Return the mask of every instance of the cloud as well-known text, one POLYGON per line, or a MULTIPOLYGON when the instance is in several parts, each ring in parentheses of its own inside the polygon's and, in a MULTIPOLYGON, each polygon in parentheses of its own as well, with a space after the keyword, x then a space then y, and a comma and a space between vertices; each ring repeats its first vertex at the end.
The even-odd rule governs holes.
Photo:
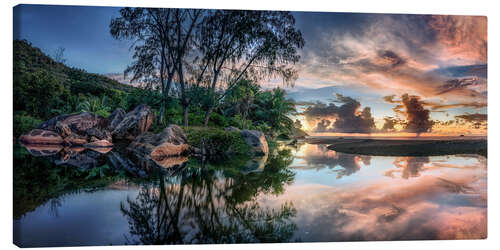
POLYGON ((466 59, 484 62, 487 60, 487 21, 485 16, 466 16, 444 15, 432 16, 429 22, 430 27, 436 31, 436 39, 445 47, 445 51, 449 57, 462 57, 466 59))
MULTIPOLYGON (((425 168, 429 170, 436 164, 441 163, 435 161, 429 162, 424 158, 419 160, 407 159, 411 162, 417 162, 416 166, 424 165, 411 180, 400 178, 379 178, 371 174, 369 182, 351 184, 334 182, 333 186, 305 184, 291 186, 277 199, 259 199, 270 205, 274 201, 278 207, 284 201, 293 200, 298 211, 296 223, 302 225, 296 233, 305 241, 384 240, 451 239, 476 239, 486 237, 487 230, 486 175, 486 162, 478 162, 470 165, 464 164, 457 164, 453 166, 436 166, 436 168, 444 168, 424 174, 420 174, 425 168)), ((403 170, 397 166, 397 170, 403 170)))
POLYGON ((472 114, 468 113, 464 113, 466 114, 454 116, 456 119, 463 122, 468 123, 474 126, 474 128, 478 129, 482 127, 486 128, 487 126, 487 114, 475 113, 472 114))
MULTIPOLYGON (((429 157, 400 157, 396 159, 393 163, 396 167, 400 169, 402 178, 407 179, 411 177, 419 177, 420 173, 423 169, 425 164, 429 163, 430 162, 429 157)), ((386 172, 387 177, 388 176, 392 176, 392 172, 386 172)))
POLYGON ((359 111, 361 105, 358 101, 352 98, 337 94, 335 102, 342 103, 339 107, 334 103, 327 104, 320 103, 307 107, 303 113, 307 119, 311 120, 316 119, 322 120, 318 123, 317 122, 314 132, 331 132, 354 133, 371 133, 375 128, 374 120, 371 114, 371 110, 368 106, 359 111))
MULTIPOLYGON (((401 100, 395 100, 395 95, 390 96, 386 96, 382 99, 388 103, 397 104, 393 109, 396 113, 405 116, 406 120, 404 123, 404 130, 407 132, 413 132, 418 134, 426 132, 431 132, 434 122, 430 118, 430 111, 424 107, 425 103, 426 102, 422 102, 419 96, 404 94, 401 96, 401 100)), ((391 119, 389 122, 393 122, 391 119)))
POLYGON ((407 93, 420 96, 424 99, 431 98, 440 98, 443 105, 461 103, 463 108, 469 104, 486 104, 486 70, 487 66, 486 49, 486 17, 414 15, 368 15, 360 21, 350 20, 352 28, 344 27, 340 30, 333 27, 321 26, 321 36, 304 48, 299 66, 301 78, 308 79, 307 84, 315 85, 333 83, 349 88, 354 85, 366 87, 384 95, 393 94, 401 95, 407 93), (317 84, 310 83, 315 79, 317 84))
POLYGON ((471 114, 467 113, 463 115, 459 115, 455 116, 455 118, 462 119, 469 122, 482 122, 487 121, 487 114, 483 114, 477 113, 471 114))
POLYGON ((306 163, 308 168, 312 167, 316 169, 328 168, 331 169, 337 173, 336 179, 340 179, 345 176, 349 176, 357 172, 361 169, 361 163, 366 166, 370 166, 371 156, 359 155, 348 154, 337 152, 327 149, 326 145, 320 145, 308 144, 302 146, 305 147, 305 152, 303 156, 296 156, 296 158, 303 159, 306 163))

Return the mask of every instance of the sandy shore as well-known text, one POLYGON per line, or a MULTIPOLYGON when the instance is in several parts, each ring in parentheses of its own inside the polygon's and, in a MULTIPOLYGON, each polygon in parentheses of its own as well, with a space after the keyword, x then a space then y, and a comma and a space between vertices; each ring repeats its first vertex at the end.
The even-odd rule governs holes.
POLYGON ((369 155, 380 156, 433 156, 442 155, 465 154, 477 154, 487 156, 487 140, 483 139, 465 139, 461 140, 457 139, 451 140, 424 140, 426 139, 412 140, 408 139, 400 140, 368 139, 360 139, 326 138, 314 137, 305 140, 309 143, 316 144, 330 144, 329 149, 344 153, 369 155))

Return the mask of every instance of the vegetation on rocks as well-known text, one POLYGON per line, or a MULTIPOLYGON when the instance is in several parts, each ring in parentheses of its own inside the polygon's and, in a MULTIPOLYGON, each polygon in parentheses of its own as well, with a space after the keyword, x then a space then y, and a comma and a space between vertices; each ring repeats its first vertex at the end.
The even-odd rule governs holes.
POLYGON ((193 146, 198 148, 202 148, 204 147, 207 151, 208 155, 216 155, 222 157, 226 157, 231 154, 242 155, 248 155, 250 148, 246 143, 241 136, 239 132, 233 131, 234 132, 224 130, 219 128, 191 127, 184 129, 188 138, 188 143, 193 146))

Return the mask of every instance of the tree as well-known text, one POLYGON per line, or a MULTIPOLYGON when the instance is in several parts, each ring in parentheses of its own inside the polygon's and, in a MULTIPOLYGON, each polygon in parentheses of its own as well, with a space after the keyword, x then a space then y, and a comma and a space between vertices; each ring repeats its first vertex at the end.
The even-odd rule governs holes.
POLYGON ((52 114, 52 109, 58 106, 58 104, 65 103, 65 100, 71 95, 69 89, 60 81, 51 74, 43 69, 32 73, 26 73, 14 76, 14 110, 22 110, 27 111, 30 115, 44 119, 49 118, 52 114))
POLYGON ((290 12, 272 11, 215 10, 204 17, 199 39, 199 50, 201 57, 198 69, 197 84, 208 78, 207 83, 209 100, 206 110, 204 124, 207 125, 211 112, 238 82, 244 77, 256 81, 275 76, 281 77, 286 84, 292 84, 297 77, 297 72, 292 65, 298 61, 300 57, 297 53, 297 49, 302 48, 304 44, 301 32, 294 28, 295 20, 290 12), (217 87, 224 90, 217 94, 217 87))
POLYGON ((294 125, 294 121, 288 116, 296 112, 295 105, 293 101, 289 99, 286 99, 286 92, 280 88, 276 88, 271 91, 267 91, 259 93, 256 98, 252 113, 252 120, 259 122, 259 121, 267 123, 273 130, 270 132, 285 133, 290 132, 294 125))
POLYGON ((196 42, 194 38, 194 34, 199 27, 201 17, 205 10, 189 9, 173 9, 173 35, 171 43, 172 48, 171 53, 174 63, 175 70, 177 74, 178 82, 180 86, 180 92, 181 103, 183 110, 183 125, 188 127, 188 110, 191 99, 188 95, 188 84, 185 75, 186 61, 196 42))
POLYGON ((150 8, 124 8, 120 10, 121 17, 116 18, 111 20, 110 27, 110 33, 116 39, 128 39, 133 40, 134 52, 134 61, 124 72, 124 76, 131 72, 134 74, 132 81, 148 78, 149 82, 155 82, 159 81, 160 88, 162 95, 162 103, 158 118, 158 122, 162 122, 169 91, 171 87, 175 71, 172 45, 171 40, 173 28, 173 20, 172 9, 150 8), (165 83, 165 75, 167 78, 165 83))
POLYGON ((55 62, 64 64, 66 61, 65 57, 64 59, 64 54, 65 48, 60 46, 54 52, 54 56, 53 58, 55 62))
POLYGON ((227 111, 224 113, 231 113, 239 115, 243 119, 247 119, 250 109, 260 89, 260 86, 248 80, 244 79, 241 80, 229 91, 224 100, 224 106, 227 106, 227 111))

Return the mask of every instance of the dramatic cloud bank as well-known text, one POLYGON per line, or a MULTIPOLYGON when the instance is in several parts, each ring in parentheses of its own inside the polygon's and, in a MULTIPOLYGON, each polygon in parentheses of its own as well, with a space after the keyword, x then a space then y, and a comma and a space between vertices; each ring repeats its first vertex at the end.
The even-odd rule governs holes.
MULTIPOLYGON (((306 113, 309 119, 315 118, 314 131, 321 132, 387 132, 402 131, 420 133, 434 132, 432 126, 438 124, 442 133, 447 125, 462 126, 467 119, 459 118, 461 123, 451 122, 454 116, 470 113, 484 113, 487 105, 487 17, 472 16, 398 15, 322 13, 299 13, 297 17, 297 22, 307 39, 298 67, 301 74, 296 85, 300 88, 314 88, 324 90, 328 87, 335 88, 335 93, 356 97, 357 102, 371 108, 369 116, 361 117, 362 110, 350 111, 348 116, 338 113, 339 106, 332 104, 316 104, 306 113), (380 104, 388 100, 378 99, 386 96, 398 97, 398 107, 394 115, 390 115, 390 108, 380 104), (363 125, 353 126, 349 121, 360 120, 363 125), (378 129, 371 126, 370 119, 375 119, 378 129)), ((314 93, 324 103, 325 93, 314 93)), ((301 100, 299 92, 294 94, 294 99, 301 100)), ((465 127, 461 127, 457 133, 464 133, 465 127)), ((481 127, 485 127, 487 121, 483 121, 481 127)), ((315 100, 309 95, 306 100, 315 100)), ((471 128, 479 127, 477 122, 471 128)), ((478 130, 473 133, 487 133, 478 130)))
MULTIPOLYGON (((381 88, 392 91, 399 95, 408 92, 426 97, 441 96, 446 99, 453 99, 460 101, 472 99, 478 102, 485 96, 487 51, 486 17, 456 16, 409 15, 373 15, 354 15, 351 25, 342 28, 332 27, 323 27, 323 34, 318 40, 306 45, 302 56, 301 67, 301 78, 335 82, 342 85, 359 84, 376 89, 381 88), (449 67, 468 67, 472 69, 453 76, 442 74, 449 67), (462 81, 466 84, 454 85, 462 81)), ((306 22, 307 28, 315 24, 306 22)))
POLYGON ((375 128, 375 123, 371 114, 371 110, 368 106, 359 111, 361 104, 353 98, 337 94, 336 102, 342 104, 339 106, 333 103, 328 104, 318 103, 307 107, 303 113, 308 120, 320 119, 315 128, 314 127, 314 132, 331 132, 354 133, 371 133, 375 128))

